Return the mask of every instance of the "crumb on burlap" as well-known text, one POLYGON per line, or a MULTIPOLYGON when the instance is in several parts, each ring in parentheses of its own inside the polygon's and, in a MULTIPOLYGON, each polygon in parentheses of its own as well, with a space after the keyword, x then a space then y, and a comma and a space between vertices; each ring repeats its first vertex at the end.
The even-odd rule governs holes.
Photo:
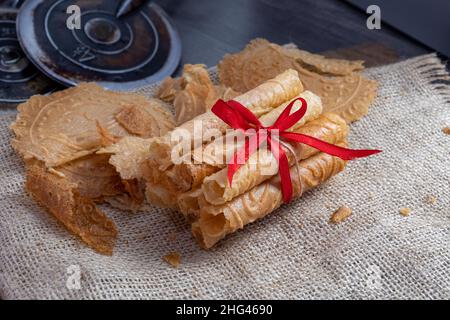
POLYGON ((148 233, 139 233, 141 234, 137 234, 136 237, 137 240, 144 240, 148 237, 148 233))
POLYGON ((401 215, 406 217, 410 215, 412 211, 411 209, 407 207, 402 207, 404 208, 400 208, 399 211, 401 215))
POLYGON ((368 195, 368 199, 370 200, 374 199, 375 195, 373 192, 369 192, 368 195))
POLYGON ((334 224, 340 223, 341 222, 345 220, 349 217, 351 216, 352 212, 351 208, 350 208, 346 206, 342 206, 332 214, 329 221, 334 224))
POLYGON ((443 128, 442 131, 444 134, 449 135, 450 135, 450 126, 447 126, 443 128))
POLYGON ((169 241, 173 242, 175 241, 177 237, 177 233, 175 232, 170 232, 168 235, 168 237, 169 241))
POLYGON ((431 204, 436 204, 437 200, 437 198, 435 196, 429 195, 425 198, 426 203, 431 204))
POLYGON ((176 268, 178 268, 180 264, 181 258, 180 254, 177 252, 171 252, 163 257, 164 260, 173 267, 176 268))

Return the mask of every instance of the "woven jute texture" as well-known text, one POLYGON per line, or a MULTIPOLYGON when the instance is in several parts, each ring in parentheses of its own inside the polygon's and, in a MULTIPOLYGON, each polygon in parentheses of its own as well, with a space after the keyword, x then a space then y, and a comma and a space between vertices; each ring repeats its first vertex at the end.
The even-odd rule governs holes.
MULTIPOLYGON (((2 116, 0 121, 0 296, 4 299, 26 298, 47 299, 115 299, 148 298, 153 299, 196 298, 313 299, 427 298, 450 299, 450 137, 441 130, 450 124, 450 89, 441 80, 449 79, 444 66, 435 55, 426 55, 395 64, 368 70, 366 75, 380 82, 379 94, 368 115, 360 121, 351 125, 350 143, 353 148, 379 148, 384 151, 380 155, 351 162, 345 171, 318 188, 307 193, 300 199, 275 211, 264 219, 227 238, 210 251, 201 251, 191 236, 189 226, 177 212, 149 207, 143 213, 131 214, 103 206, 104 211, 114 219, 121 232, 113 257, 102 256, 89 249, 62 227, 24 192, 23 164, 10 147, 9 125, 14 116, 2 116), (353 215, 346 221, 337 225, 328 224, 330 214, 343 204, 353 208, 353 215), (182 260, 178 270, 169 266, 162 257, 172 251, 179 252, 182 260), (400 207, 408 207, 413 210, 409 218, 399 214, 400 207)), ((151 95, 153 87, 141 91, 151 95)))

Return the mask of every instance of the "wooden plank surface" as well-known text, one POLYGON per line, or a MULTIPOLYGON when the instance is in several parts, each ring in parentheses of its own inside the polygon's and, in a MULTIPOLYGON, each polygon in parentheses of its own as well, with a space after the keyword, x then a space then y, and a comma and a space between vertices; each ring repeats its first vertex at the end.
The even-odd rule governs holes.
POLYGON ((226 53, 240 51, 252 38, 263 37, 280 44, 292 42, 304 49, 314 52, 328 52, 329 55, 362 58, 368 61, 367 66, 380 65, 430 52, 426 47, 383 24, 381 30, 369 30, 366 26, 367 14, 340 0, 195 0, 156 0, 172 18, 179 30, 183 47, 182 63, 203 63, 209 66, 215 65, 226 53), (333 52, 329 51, 341 48, 356 47, 353 53, 348 50, 333 52))

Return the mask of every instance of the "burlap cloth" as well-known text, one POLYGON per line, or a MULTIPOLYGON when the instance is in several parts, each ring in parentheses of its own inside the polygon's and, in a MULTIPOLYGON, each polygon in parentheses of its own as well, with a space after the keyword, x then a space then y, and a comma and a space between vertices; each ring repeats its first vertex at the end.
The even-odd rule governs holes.
MULTIPOLYGON (((23 192, 23 167, 20 160, 10 147, 8 126, 13 119, 12 115, 0 117, 0 294, 3 299, 28 298, 50 299, 54 298, 111 299, 145 298, 158 299, 185 298, 265 299, 360 298, 450 298, 450 138, 440 130, 450 123, 450 88, 434 81, 448 78, 444 66, 435 55, 426 55, 395 64, 367 70, 367 75, 380 81, 379 95, 368 116, 351 126, 351 146, 357 148, 381 148, 384 152, 377 156, 351 162, 345 171, 324 185, 306 194, 299 200, 276 211, 264 219, 227 238, 210 251, 203 251, 196 245, 183 218, 176 212, 149 207, 145 212, 134 215, 103 207, 119 226, 120 237, 113 257, 106 257, 95 253, 70 234, 23 192), (338 225, 329 225, 328 218, 335 209, 344 204, 353 209, 353 215, 345 222, 338 225), (182 262, 178 270, 171 267, 161 258, 172 250, 181 253, 182 262), (81 289, 69 289, 66 285, 74 266, 81 271, 81 289), (410 207, 413 211, 408 218, 399 214, 400 207, 410 207), (436 197, 436 204, 429 200, 429 196, 436 197)), ((151 94, 152 88, 143 91, 151 94)))

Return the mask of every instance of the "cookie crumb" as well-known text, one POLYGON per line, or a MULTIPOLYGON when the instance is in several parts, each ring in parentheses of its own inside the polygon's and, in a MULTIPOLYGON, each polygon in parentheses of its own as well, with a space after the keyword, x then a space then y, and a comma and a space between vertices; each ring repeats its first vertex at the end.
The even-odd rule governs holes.
POLYGON ((163 259, 173 267, 176 268, 178 268, 180 264, 181 258, 179 253, 177 252, 171 252, 163 257, 163 259))
POLYGON ((176 232, 173 232, 169 233, 168 237, 169 241, 174 242, 177 238, 177 234, 176 232))
POLYGON ((411 209, 407 207, 402 207, 404 208, 400 208, 399 211, 401 215, 406 217, 410 215, 412 210, 411 209))
POLYGON ((444 127, 442 130, 443 133, 447 135, 450 135, 450 126, 446 126, 448 127, 444 127))
POLYGON ((141 233, 137 235, 136 234, 136 239, 141 240, 145 240, 148 235, 147 233, 141 233))
POLYGON ((431 195, 428 195, 425 199, 426 203, 431 204, 436 204, 437 200, 437 198, 431 195))
POLYGON ((375 195, 373 192, 369 192, 368 195, 368 199, 370 200, 374 199, 375 195))
POLYGON ((346 206, 342 206, 331 215, 330 220, 331 223, 336 224, 341 222, 345 220, 352 214, 352 210, 348 207, 346 206))

